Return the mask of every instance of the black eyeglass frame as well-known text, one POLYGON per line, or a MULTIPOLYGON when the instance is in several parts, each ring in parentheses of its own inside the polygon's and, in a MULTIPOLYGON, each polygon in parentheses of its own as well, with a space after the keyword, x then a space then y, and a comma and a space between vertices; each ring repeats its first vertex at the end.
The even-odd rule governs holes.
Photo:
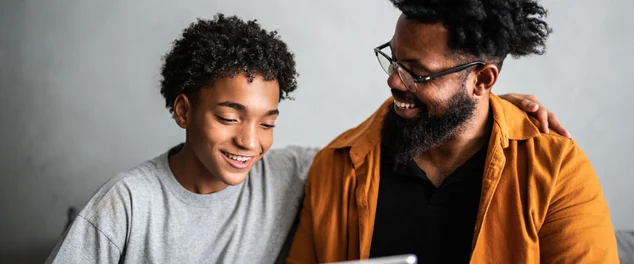
MULTIPOLYGON (((480 61, 476 61, 459 65, 449 69, 436 73, 428 75, 422 76, 416 74, 411 70, 406 67, 400 63, 394 60, 389 56, 382 51, 380 51, 389 46, 390 46, 390 41, 375 48, 374 49, 375 55, 379 61, 379 63, 383 69, 383 67, 380 61, 379 54, 387 59, 393 66, 397 66, 401 68, 410 74, 415 84, 418 83, 422 83, 430 80, 436 78, 446 75, 461 71, 473 66, 485 65, 487 63, 480 61)), ((387 74, 391 74, 390 73, 386 71, 387 74)))

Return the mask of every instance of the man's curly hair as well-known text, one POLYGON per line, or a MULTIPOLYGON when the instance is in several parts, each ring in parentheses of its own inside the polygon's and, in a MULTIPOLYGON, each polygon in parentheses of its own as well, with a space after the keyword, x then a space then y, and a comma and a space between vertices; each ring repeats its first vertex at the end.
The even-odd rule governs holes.
POLYGON ((267 81, 278 80, 280 88, 280 100, 289 98, 288 94, 297 88, 295 63, 294 56, 288 49, 286 44, 280 38, 276 31, 268 32, 261 28, 257 20, 244 21, 235 16, 227 17, 223 14, 217 14, 213 20, 198 19, 183 31, 181 38, 175 40, 172 49, 163 57, 164 63, 162 67, 161 93, 166 101, 166 106, 172 113, 175 100, 179 94, 184 93, 195 102, 200 89, 212 85, 216 80, 227 77, 233 77, 239 73, 244 73, 251 82, 255 76, 261 76, 267 81))
POLYGON ((547 14, 546 10, 534 0, 389 0, 409 19, 413 19, 423 23, 440 23, 448 30, 449 38, 449 48, 454 51, 483 59, 487 59, 501 63, 508 54, 515 58, 533 54, 542 55, 545 51, 546 40, 552 30, 544 20, 547 14))

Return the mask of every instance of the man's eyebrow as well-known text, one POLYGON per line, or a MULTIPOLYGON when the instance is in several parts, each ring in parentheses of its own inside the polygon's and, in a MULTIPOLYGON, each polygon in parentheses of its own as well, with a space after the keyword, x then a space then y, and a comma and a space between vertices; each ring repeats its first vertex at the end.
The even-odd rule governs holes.
POLYGON ((404 59, 397 61, 399 62, 406 63, 410 65, 410 70, 413 68, 418 68, 422 70, 427 73, 432 73, 432 71, 426 66, 421 63, 418 59, 412 58, 406 58, 408 59, 404 59))
POLYGON ((229 101, 225 101, 217 104, 219 106, 229 107, 239 111, 243 111, 247 109, 247 107, 241 104, 235 102, 229 101))
POLYGON ((420 69, 427 73, 431 73, 432 71, 426 66, 421 63, 419 59, 415 58, 407 58, 399 59, 396 55, 390 44, 389 48, 392 55, 393 59, 400 63, 405 63, 410 65, 410 71, 413 65, 414 66, 420 69))

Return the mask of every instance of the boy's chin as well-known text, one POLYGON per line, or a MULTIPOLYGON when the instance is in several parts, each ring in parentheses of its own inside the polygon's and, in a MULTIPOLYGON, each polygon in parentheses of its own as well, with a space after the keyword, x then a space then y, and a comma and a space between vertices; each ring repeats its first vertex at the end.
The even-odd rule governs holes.
POLYGON ((247 176, 248 176, 248 173, 236 173, 224 172, 221 178, 221 181, 227 185, 232 186, 238 185, 245 181, 247 176))

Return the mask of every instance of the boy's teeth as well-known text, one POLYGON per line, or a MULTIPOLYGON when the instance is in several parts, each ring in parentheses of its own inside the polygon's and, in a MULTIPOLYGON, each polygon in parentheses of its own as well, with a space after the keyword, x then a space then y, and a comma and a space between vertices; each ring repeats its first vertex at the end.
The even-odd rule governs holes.
POLYGON ((227 156, 232 159, 237 161, 244 162, 251 159, 251 157, 239 156, 234 155, 226 153, 227 156))

